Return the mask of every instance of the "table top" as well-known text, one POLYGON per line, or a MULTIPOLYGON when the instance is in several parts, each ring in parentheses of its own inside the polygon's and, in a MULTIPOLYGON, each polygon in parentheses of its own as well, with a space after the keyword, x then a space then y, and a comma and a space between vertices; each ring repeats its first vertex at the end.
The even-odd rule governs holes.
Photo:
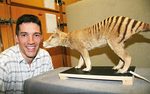
MULTIPOLYGON (((70 78, 65 80, 62 80, 60 79, 58 74, 63 71, 70 69, 70 67, 61 67, 54 70, 50 71, 38 76, 32 78, 25 81, 24 88, 25 94, 67 94, 65 93, 72 94, 81 94, 79 93, 85 94, 83 93, 90 94, 100 94, 98 93, 107 94, 117 94, 115 93, 124 94, 149 94, 150 92, 150 83, 138 78, 134 78, 134 82, 133 85, 130 86, 122 85, 122 82, 120 81, 99 80, 83 79, 70 78)), ((150 68, 137 68, 136 67, 135 72, 147 78, 148 79, 150 79, 150 68)))

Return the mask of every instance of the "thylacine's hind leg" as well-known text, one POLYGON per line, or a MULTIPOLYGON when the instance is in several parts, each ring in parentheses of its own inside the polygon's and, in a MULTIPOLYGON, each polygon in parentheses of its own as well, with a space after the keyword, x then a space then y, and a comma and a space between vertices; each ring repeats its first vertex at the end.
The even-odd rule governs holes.
POLYGON ((114 66, 113 68, 114 70, 118 70, 122 68, 124 64, 124 61, 120 60, 119 61, 118 65, 114 66))
POLYGON ((128 68, 130 67, 131 61, 131 56, 126 52, 124 48, 124 44, 122 43, 116 43, 115 41, 111 42, 113 41, 108 41, 108 43, 112 50, 119 56, 121 60, 117 66, 113 68, 119 69, 118 70, 118 73, 123 73, 127 72, 128 68), (124 66, 123 64, 124 62, 124 66))

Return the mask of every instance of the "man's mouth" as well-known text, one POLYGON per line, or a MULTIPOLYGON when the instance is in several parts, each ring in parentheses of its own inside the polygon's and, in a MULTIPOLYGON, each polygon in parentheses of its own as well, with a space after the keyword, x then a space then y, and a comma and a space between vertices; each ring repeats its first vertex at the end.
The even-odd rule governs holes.
POLYGON ((30 52, 36 51, 35 50, 36 47, 34 46, 27 46, 27 50, 30 52))

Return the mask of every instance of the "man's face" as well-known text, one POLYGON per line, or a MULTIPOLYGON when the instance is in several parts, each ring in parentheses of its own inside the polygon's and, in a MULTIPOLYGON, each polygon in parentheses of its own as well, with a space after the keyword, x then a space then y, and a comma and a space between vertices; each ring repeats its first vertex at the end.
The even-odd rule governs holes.
POLYGON ((37 24, 30 22, 26 23, 23 23, 19 25, 20 31, 19 29, 19 34, 20 35, 16 36, 16 40, 19 45, 20 49, 22 54, 25 59, 30 59, 28 58, 33 59, 35 57, 38 51, 40 43, 42 39, 41 32, 40 33, 40 28, 37 24))

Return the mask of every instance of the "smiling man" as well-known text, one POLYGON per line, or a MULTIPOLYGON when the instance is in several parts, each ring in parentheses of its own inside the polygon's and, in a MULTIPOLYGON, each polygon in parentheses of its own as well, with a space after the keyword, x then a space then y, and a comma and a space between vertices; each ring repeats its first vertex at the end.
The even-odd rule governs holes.
POLYGON ((40 44, 42 40, 42 30, 41 23, 38 17, 34 15, 26 14, 24 14, 24 15, 18 18, 16 25, 16 45, 12 47, 9 48, 1 53, 0 54, 0 94, 2 93, 7 94, 22 94, 24 93, 23 88, 24 82, 25 80, 43 73, 49 71, 53 69, 52 61, 50 56, 48 52, 43 49, 40 48, 40 44))

